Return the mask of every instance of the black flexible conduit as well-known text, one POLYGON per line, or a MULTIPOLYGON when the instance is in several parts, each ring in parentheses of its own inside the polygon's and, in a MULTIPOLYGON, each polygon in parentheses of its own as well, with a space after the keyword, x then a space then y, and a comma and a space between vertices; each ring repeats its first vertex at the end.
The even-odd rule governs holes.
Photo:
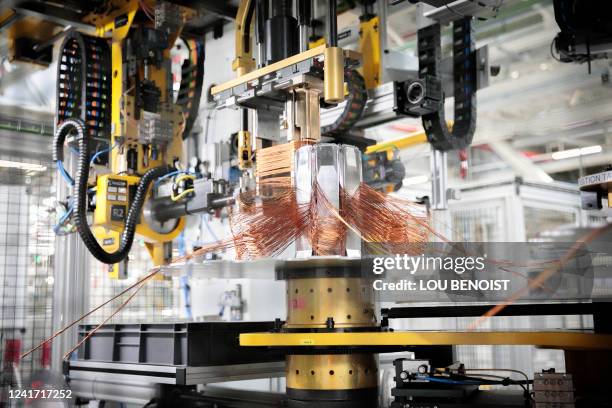
POLYGON ((75 184, 73 194, 73 200, 75 207, 74 219, 77 230, 83 242, 93 256, 100 261, 107 264, 118 263, 126 258, 131 248, 134 238, 136 227, 150 184, 158 178, 172 171, 172 167, 165 165, 148 170, 141 178, 137 186, 136 192, 128 211, 124 229, 121 235, 119 250, 112 253, 106 252, 98 243, 87 222, 87 184, 90 165, 89 146, 85 133, 85 125, 80 119, 66 119, 58 128, 54 136, 52 157, 54 161, 63 160, 63 146, 66 136, 72 132, 76 132, 79 150, 77 171, 75 175, 75 184))
POLYGON ((368 97, 364 77, 357 71, 350 68, 345 68, 344 77, 349 92, 344 109, 332 124, 321 127, 321 134, 328 136, 339 136, 349 131, 361 118, 365 109, 368 97))
MULTIPOLYGON (((437 103, 437 110, 422 116, 422 123, 430 143, 435 149, 445 151, 465 148, 471 144, 476 127, 477 110, 476 106, 477 78, 478 74, 472 21, 472 17, 465 17, 453 22, 453 67, 454 89, 454 123, 451 131, 448 127, 445 112, 445 97, 440 98, 437 103)), ((440 81, 441 73, 442 48, 441 43, 441 24, 434 24, 418 30, 419 77, 424 78, 432 78, 436 81, 440 81)))

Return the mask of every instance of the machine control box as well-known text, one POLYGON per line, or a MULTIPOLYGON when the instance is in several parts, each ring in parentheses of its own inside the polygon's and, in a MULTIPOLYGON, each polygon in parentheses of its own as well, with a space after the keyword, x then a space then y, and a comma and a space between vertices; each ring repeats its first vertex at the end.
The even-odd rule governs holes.
POLYGON ((108 228, 122 228, 126 220, 129 207, 135 189, 140 177, 127 175, 104 175, 99 177, 97 181, 96 202, 96 207, 94 213, 94 225, 101 226, 108 228))

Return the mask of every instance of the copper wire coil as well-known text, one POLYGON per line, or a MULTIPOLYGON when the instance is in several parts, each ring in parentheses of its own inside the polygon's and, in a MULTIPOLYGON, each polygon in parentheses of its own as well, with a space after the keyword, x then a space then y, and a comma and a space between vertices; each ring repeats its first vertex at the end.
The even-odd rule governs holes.
POLYGON ((378 250, 387 253, 419 253, 427 241, 431 231, 424 211, 414 204, 383 195, 363 183, 354 195, 350 196, 341 191, 341 208, 336 208, 317 185, 313 186, 312 196, 309 204, 298 204, 294 188, 290 188, 285 184, 273 189, 270 195, 264 197, 258 196, 253 192, 242 194, 238 201, 238 211, 231 213, 230 220, 235 250, 240 259, 253 259, 272 256, 281 252, 300 236, 305 236, 316 255, 345 255, 344 248, 348 229, 354 231, 368 243, 380 243, 378 250))
POLYGON ((305 145, 312 143, 308 141, 290 141, 290 142, 276 145, 266 148, 258 149, 256 153, 256 174, 258 186, 265 185, 280 185, 281 187, 287 185, 291 186, 293 183, 294 157, 296 150, 305 145))
POLYGON ((405 200, 398 199, 391 196, 385 195, 362 183, 357 190, 354 195, 350 196, 344 192, 341 196, 341 214, 349 224, 354 226, 359 231, 366 242, 373 243, 379 243, 391 253, 411 253, 418 252, 423 248, 415 244, 423 244, 428 241, 431 231, 427 216, 420 206, 405 200))

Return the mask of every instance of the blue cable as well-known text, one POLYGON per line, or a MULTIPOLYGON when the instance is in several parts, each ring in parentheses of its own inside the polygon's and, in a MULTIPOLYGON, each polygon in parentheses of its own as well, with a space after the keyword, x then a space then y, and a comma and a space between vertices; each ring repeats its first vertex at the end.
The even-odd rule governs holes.
POLYGON ((109 147, 105 149, 103 149, 97 152, 91 157, 90 161, 90 165, 93 165, 94 161, 103 154, 110 152, 112 150, 120 144, 116 143, 111 147, 109 147))
POLYGON ((443 378, 434 377, 428 376, 423 376, 422 378, 428 381, 432 382, 448 384, 457 385, 479 385, 483 382, 467 380, 463 381, 454 380, 443 378))
POLYGON ((67 210, 60 218, 57 223, 53 228, 54 233, 57 234, 59 233, 59 230, 63 224, 67 221, 72 214, 73 212, 73 208, 70 204, 70 206, 67 210))
POLYGON ((65 169, 61 160, 58 160, 56 163, 57 168, 60 173, 68 185, 69 184, 70 186, 74 186, 75 182, 73 178, 69 175, 65 169))
MULTIPOLYGON (((75 183, 73 178, 68 174, 63 165, 63 161, 59 160, 56 163, 58 170, 64 179, 70 186, 74 186, 75 183)), ((96 159, 102 155, 109 152, 120 144, 116 143, 113 146, 99 151, 92 156, 90 160, 90 165, 92 165, 96 159)), ((79 153, 78 149, 71 146, 69 146, 70 150, 75 154, 79 153)))

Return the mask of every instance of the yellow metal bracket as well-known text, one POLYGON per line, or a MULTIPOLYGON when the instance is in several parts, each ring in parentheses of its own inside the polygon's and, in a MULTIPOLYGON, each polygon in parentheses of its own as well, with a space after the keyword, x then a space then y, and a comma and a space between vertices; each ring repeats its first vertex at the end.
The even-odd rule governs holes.
POLYGON ((360 22, 360 38, 359 43, 360 51, 363 56, 363 66, 361 72, 365 80, 367 90, 378 87, 381 83, 382 79, 381 46, 379 27, 380 21, 378 16, 374 16, 368 20, 360 22))
POLYGON ((232 63, 232 70, 236 72, 239 77, 251 71, 255 68, 255 61, 252 56, 252 45, 251 36, 253 11, 252 10, 253 4, 252 0, 241 0, 236 16, 235 31, 235 51, 236 57, 232 63))

